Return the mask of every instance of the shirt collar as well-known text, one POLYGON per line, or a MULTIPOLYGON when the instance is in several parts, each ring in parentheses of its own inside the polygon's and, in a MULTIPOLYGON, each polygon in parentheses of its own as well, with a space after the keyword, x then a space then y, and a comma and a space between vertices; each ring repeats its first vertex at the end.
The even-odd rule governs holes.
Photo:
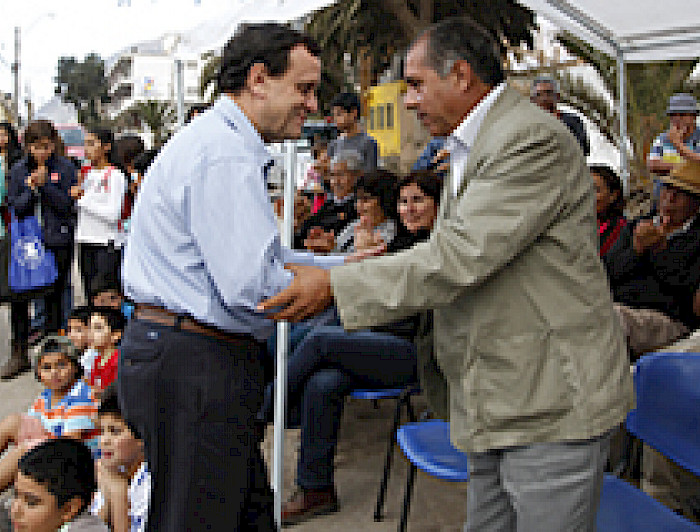
POLYGON ((214 109, 221 115, 224 121, 229 127, 243 136, 245 140, 252 147, 256 154, 263 158, 266 161, 272 159, 259 132, 255 128, 253 124, 243 111, 229 95, 222 94, 214 105, 214 109))
POLYGON ((456 144, 465 147, 471 147, 476 139, 478 132, 485 117, 488 112, 507 85, 505 81, 491 89, 491 90, 468 114, 452 133, 449 138, 451 144, 456 144))

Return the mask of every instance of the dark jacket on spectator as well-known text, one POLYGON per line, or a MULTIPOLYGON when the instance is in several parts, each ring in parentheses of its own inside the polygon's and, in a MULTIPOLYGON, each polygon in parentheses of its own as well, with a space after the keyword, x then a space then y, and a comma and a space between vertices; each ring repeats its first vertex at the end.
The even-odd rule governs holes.
POLYGON ((47 247, 55 247, 72 246, 76 220, 73 201, 69 193, 71 186, 76 185, 76 168, 71 161, 64 157, 52 155, 47 162, 48 177, 46 183, 35 192, 26 185, 26 179, 30 174, 28 157, 23 158, 11 169, 8 196, 8 204, 18 218, 34 215, 37 202, 41 202, 41 221, 44 243, 47 247))
POLYGON ((612 289, 614 301, 636 308, 648 308, 660 311, 692 328, 696 328, 700 323, 692 310, 693 295, 700 285, 700 216, 697 216, 686 231, 681 230, 669 239, 665 248, 657 252, 648 251, 638 256, 633 249, 633 235, 634 229, 639 221, 648 217, 643 217, 628 224, 623 230, 617 242, 603 258, 612 289))
POLYGON ((318 211, 306 220, 302 225, 299 231, 295 234, 294 243, 295 248, 300 249, 304 247, 303 242, 307 237, 309 230, 314 227, 319 227, 326 231, 333 230, 337 237, 347 225, 358 217, 355 205, 355 198, 353 194, 349 199, 341 203, 336 203, 331 196, 318 210, 318 211))
POLYGON ((605 220, 598 219, 599 233, 599 242, 600 246, 599 251, 601 258, 608 253, 620 236, 627 223, 625 216, 614 216, 605 220))
POLYGON ((583 121, 575 114, 561 112, 559 115, 560 120, 566 124, 569 129, 578 141, 585 156, 590 155, 590 145, 583 121))

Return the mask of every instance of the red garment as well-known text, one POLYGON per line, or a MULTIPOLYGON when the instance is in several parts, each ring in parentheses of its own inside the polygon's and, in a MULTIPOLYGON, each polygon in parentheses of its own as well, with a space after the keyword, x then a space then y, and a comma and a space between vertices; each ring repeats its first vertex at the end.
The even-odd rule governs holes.
POLYGON ((600 246, 599 250, 599 254, 602 258, 606 254, 617 240, 626 224, 626 219, 623 217, 608 219, 607 221, 598 220, 599 230, 599 242, 600 246))
POLYGON ((311 214, 316 214, 321 207, 325 202, 326 198, 326 193, 321 193, 323 194, 315 194, 314 197, 313 204, 311 210, 311 214))
POLYGON ((109 357, 106 361, 102 361, 103 356, 97 356, 94 362, 92 370, 90 374, 89 383, 90 386, 99 390, 103 390, 116 379, 118 370, 119 349, 114 349, 109 357))

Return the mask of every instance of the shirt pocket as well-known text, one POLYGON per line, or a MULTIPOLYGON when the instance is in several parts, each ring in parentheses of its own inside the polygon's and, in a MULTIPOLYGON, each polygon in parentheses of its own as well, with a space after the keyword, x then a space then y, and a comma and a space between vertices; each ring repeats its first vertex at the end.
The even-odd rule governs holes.
POLYGON ((574 388, 566 377, 560 353, 553 345, 549 332, 539 331, 505 338, 486 338, 475 346, 476 379, 472 382, 478 387, 477 414, 490 429, 513 430, 524 430, 532 426, 559 419, 574 407, 574 388))

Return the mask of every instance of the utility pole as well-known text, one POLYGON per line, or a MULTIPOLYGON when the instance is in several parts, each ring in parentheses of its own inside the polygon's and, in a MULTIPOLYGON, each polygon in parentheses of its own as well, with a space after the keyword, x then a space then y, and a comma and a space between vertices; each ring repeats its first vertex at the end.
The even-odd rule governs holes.
POLYGON ((12 104, 14 117, 18 128, 20 124, 20 114, 19 116, 21 94, 20 93, 20 27, 15 25, 14 33, 15 37, 14 56, 14 61, 12 65, 12 71, 14 82, 13 104, 12 104))

